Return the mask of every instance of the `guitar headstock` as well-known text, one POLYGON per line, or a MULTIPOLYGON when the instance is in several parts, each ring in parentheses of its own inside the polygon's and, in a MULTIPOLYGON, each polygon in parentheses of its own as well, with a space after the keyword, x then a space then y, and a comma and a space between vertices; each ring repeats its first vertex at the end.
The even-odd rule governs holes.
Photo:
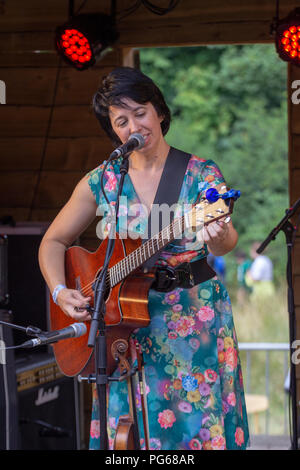
POLYGON ((232 190, 228 190, 224 184, 218 192, 215 188, 210 188, 197 204, 193 208, 188 215, 188 225, 194 229, 202 227, 222 218, 225 218, 225 223, 227 218, 232 213, 234 201, 240 196, 240 191, 232 190))

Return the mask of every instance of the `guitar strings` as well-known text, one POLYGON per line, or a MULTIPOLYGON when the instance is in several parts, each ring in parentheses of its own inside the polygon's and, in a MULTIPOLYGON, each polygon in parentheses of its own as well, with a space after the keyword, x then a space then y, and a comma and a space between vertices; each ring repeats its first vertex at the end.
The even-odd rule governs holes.
MULTIPOLYGON (((156 253, 154 251, 150 254, 151 247, 150 246, 152 243, 152 250, 158 250, 162 248, 168 243, 183 233, 185 227, 184 222, 185 218, 190 216, 195 207, 191 211, 184 215, 175 219, 174 221, 159 232, 158 236, 155 236, 148 240, 132 252, 109 269, 108 270, 105 282, 105 287, 108 288, 113 287, 123 280, 124 277, 122 272, 129 270, 125 277, 148 259, 156 253), (140 256, 140 264, 135 264, 136 260, 138 262, 138 256, 140 256), (145 260, 142 260, 142 251, 144 251, 145 260), (145 255, 146 247, 148 250, 148 257, 145 255), (155 240, 157 243, 157 248, 153 244, 155 240), (179 234, 175 233, 176 229, 179 229, 179 234), (165 239, 164 235, 167 233, 168 235, 165 239), (161 247, 158 243, 162 243, 161 247), (131 261, 133 261, 133 268, 131 262, 131 261), (113 283, 110 281, 114 279, 113 283), (175 227, 177 223, 178 227, 175 227)), ((91 282, 82 287, 80 291, 83 295, 93 294, 93 290, 92 287, 96 279, 95 277, 91 282)), ((204 210, 203 220, 204 222, 205 212, 205 208, 204 204, 208 204, 211 206, 206 199, 202 201, 203 205, 201 208, 201 201, 198 210, 204 210)), ((199 205, 199 203, 195 205, 199 205)))
MULTIPOLYGON (((111 287, 119 283, 122 279, 122 272, 129 270, 128 274, 156 253, 154 251, 150 255, 151 249, 157 251, 181 234, 183 231, 185 215, 184 216, 179 217, 161 231, 158 235, 148 240, 116 264, 110 268, 109 268, 106 279, 106 288, 111 287), (110 281, 113 277, 118 280, 114 285, 110 281), (136 266, 136 260, 138 263, 138 257, 140 257, 141 263, 136 266), (157 247, 154 247, 154 241, 157 241, 157 247), (146 249, 148 252, 148 258, 146 255, 146 249), (158 245, 162 242, 162 246, 158 245), (144 255, 145 259, 141 259, 144 255), (177 234, 176 229, 179 233, 177 234)), ((95 277, 91 282, 82 287, 80 291, 83 295, 93 294, 92 287, 95 281, 95 277)))

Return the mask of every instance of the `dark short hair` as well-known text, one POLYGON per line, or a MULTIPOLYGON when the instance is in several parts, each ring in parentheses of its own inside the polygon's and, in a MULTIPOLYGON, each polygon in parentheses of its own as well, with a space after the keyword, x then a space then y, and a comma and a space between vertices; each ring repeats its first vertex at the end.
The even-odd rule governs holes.
POLYGON ((169 129, 171 118, 171 114, 169 109, 160 90, 154 82, 147 76, 137 69, 129 67, 117 67, 104 77, 101 85, 93 97, 92 105, 97 118, 104 130, 116 146, 122 143, 112 128, 109 115, 109 106, 118 106, 125 107, 124 98, 129 98, 140 104, 151 103, 155 109, 158 115, 164 118, 161 124, 162 132, 165 136, 169 129))

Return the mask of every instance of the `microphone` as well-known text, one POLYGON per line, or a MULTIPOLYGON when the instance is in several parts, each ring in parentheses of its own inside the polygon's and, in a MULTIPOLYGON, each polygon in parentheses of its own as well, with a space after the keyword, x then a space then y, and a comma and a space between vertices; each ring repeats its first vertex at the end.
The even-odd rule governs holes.
POLYGON ((140 134, 136 133, 132 133, 126 143, 124 143, 112 152, 109 158, 112 159, 118 158, 121 156, 125 155, 130 152, 131 152, 136 149, 142 148, 145 144, 145 142, 144 137, 140 134))
POLYGON ((74 323, 62 329, 49 332, 43 332, 36 338, 31 339, 27 341, 19 346, 21 348, 30 348, 42 345, 49 344, 65 339, 83 336, 87 332, 87 328, 85 323, 74 323))

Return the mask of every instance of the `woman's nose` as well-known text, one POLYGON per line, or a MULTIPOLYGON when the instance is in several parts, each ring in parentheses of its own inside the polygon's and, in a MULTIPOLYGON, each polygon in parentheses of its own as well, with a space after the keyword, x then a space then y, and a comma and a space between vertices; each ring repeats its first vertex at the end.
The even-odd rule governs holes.
POLYGON ((129 129, 130 135, 134 133, 139 133, 141 129, 141 125, 140 125, 139 121, 133 118, 132 118, 129 123, 129 129))

